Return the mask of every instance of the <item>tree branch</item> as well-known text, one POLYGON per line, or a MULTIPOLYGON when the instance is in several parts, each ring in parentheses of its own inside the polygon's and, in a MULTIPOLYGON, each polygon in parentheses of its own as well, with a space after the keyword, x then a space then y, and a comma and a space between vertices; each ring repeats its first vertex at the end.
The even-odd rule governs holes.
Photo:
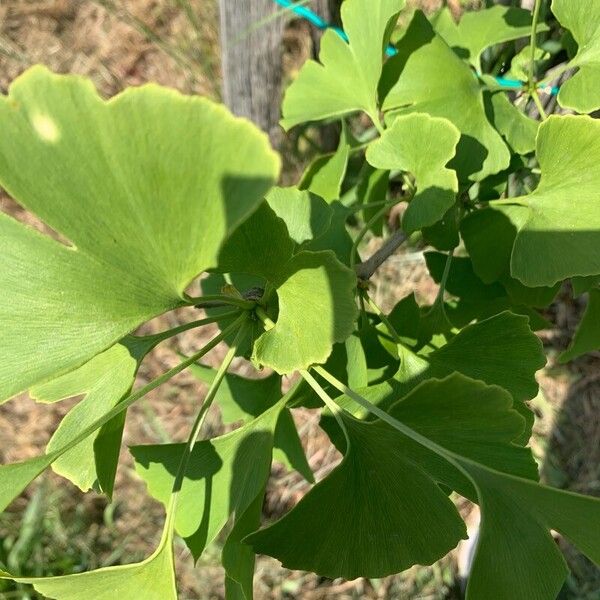
POLYGON ((397 230, 391 237, 386 240, 382 247, 366 260, 356 266, 355 270, 358 278, 364 281, 368 281, 375 272, 400 246, 407 238, 406 234, 401 230, 397 230))

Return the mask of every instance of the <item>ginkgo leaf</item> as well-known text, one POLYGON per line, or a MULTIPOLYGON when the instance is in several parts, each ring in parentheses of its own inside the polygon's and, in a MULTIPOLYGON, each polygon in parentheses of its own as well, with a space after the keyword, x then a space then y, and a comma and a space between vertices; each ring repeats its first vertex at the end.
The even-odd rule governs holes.
MULTIPOLYGON (((527 317, 506 312, 502 313, 463 328, 447 343, 437 348, 428 348, 426 353, 418 353, 401 344, 395 346, 401 364, 393 378, 367 387, 354 389, 372 403, 386 410, 399 398, 407 394, 424 381, 433 378, 443 378, 455 373, 483 381, 489 385, 498 385, 509 392, 515 402, 514 407, 526 421, 527 426, 518 441, 524 445, 529 441, 534 415, 524 402, 536 396, 538 387, 534 374, 546 364, 542 344, 529 328, 527 317), (495 344, 488 345, 491 338, 495 344)), ((413 329, 403 329, 415 342, 419 335, 418 317, 414 316, 413 303, 403 299, 400 310, 390 315, 393 324, 400 329, 403 322, 414 321, 413 329)), ((354 405, 347 396, 335 399, 356 415, 365 417, 364 409, 350 409, 354 405)), ((405 337, 402 342, 411 342, 405 337)))
POLYGON ((273 187, 267 195, 266 200, 275 213, 286 223, 289 235, 298 245, 319 237, 328 229, 332 218, 332 210, 323 199, 306 190, 300 190, 295 187, 273 187))
POLYGON ((581 113, 589 113, 600 108, 600 5, 594 0, 579 0, 575 2, 568 0, 552 0, 552 11, 562 26, 570 31, 578 46, 578 52, 568 65, 577 69, 575 75, 562 84, 558 97, 558 101, 563 107, 572 109, 581 113))
POLYGON ((405 4, 405 0, 348 0, 342 5, 341 17, 349 42, 342 40, 336 32, 331 30, 326 31, 321 40, 319 57, 320 63, 310 60, 305 64, 295 80, 286 92, 282 106, 283 117, 281 124, 286 130, 301 122, 341 116, 352 112, 365 111, 375 122, 379 122, 378 112, 377 89, 382 67, 383 52, 390 34, 390 27, 405 4), (363 18, 365 14, 369 15, 368 19, 363 18))
MULTIPOLYGON (((476 69, 481 72, 481 56, 484 50, 490 46, 530 36, 532 24, 532 13, 526 9, 496 5, 482 10, 465 12, 457 24, 454 20, 448 8, 444 8, 432 19, 436 30, 455 51, 460 56, 469 60, 476 69)), ((538 32, 547 31, 549 26, 539 23, 537 28, 538 32)))
POLYGON ((537 480, 538 476, 537 466, 530 450, 513 443, 520 438, 526 427, 525 420, 514 407, 514 401, 510 394, 498 386, 489 386, 481 381, 476 381, 456 372, 442 380, 429 380, 415 388, 412 392, 392 405, 388 412, 395 418, 422 435, 458 455, 467 457, 491 468, 529 479, 537 480))
POLYGON ((261 492, 247 509, 241 515, 237 516, 235 523, 223 547, 222 556, 222 563, 226 575, 225 580, 226 600, 253 600, 253 580, 256 556, 251 547, 243 541, 246 536, 253 532, 259 527, 264 499, 264 492, 261 492))
POLYGON ((350 266, 350 258, 353 251, 353 240, 348 231, 346 224, 348 217, 352 214, 352 210, 337 201, 329 205, 332 210, 329 226, 322 235, 303 244, 301 249, 315 252, 320 251, 333 251, 340 262, 345 265, 350 266))
POLYGON ((276 523, 247 537, 246 541, 256 552, 275 556, 286 568, 308 570, 330 578, 382 577, 405 569, 414 564, 430 564, 445 554, 466 536, 466 530, 453 504, 433 480, 406 455, 406 448, 401 437, 386 424, 361 422, 345 415, 344 420, 350 442, 342 462, 333 472, 311 489, 295 507, 276 523))
MULTIPOLYGON (((139 364, 138 360, 124 344, 117 344, 74 371, 45 384, 32 388, 31 393, 32 397, 41 402, 53 402, 76 395, 85 393, 85 398, 67 413, 54 433, 47 447, 47 453, 51 454, 64 446, 89 426, 115 406, 118 402, 131 388, 139 364)), ((56 460, 52 465, 53 470, 73 482, 85 492, 92 488, 98 482, 101 489, 110 496, 112 492, 117 464, 107 465, 105 459, 98 467, 112 473, 112 477, 99 477, 94 446, 100 432, 90 436, 56 460)), ((116 440, 119 448, 121 435, 116 440)), ((118 461, 118 450, 115 455, 118 461)))
MULTIPOLYGON (((447 293, 457 297, 458 301, 447 303, 446 311, 451 322, 457 327, 462 328, 474 320, 482 320, 507 310, 517 314, 522 314, 529 317, 530 321, 529 325, 534 331, 548 327, 548 322, 539 315, 535 310, 524 304, 520 304, 511 298, 504 285, 497 281, 490 283, 485 283, 476 275, 471 257, 453 257, 446 281, 445 289, 447 293)), ((425 252, 425 258, 429 272, 435 282, 439 284, 443 277, 447 257, 444 253, 432 252, 425 252)))
POLYGON ((455 371, 490 384, 498 385, 509 391, 515 400, 529 400, 537 395, 538 385, 535 379, 535 373, 544 366, 546 362, 542 344, 530 329, 527 317, 506 311, 463 328, 446 344, 423 357, 428 364, 427 377, 443 377, 455 371), (488 344, 489 340, 493 340, 494 344, 488 344))
POLYGON ((402 411, 403 399, 387 413, 371 406, 358 394, 352 392, 352 399, 396 430, 400 437, 412 441, 405 448, 405 456, 423 469, 435 480, 480 504, 482 518, 478 545, 470 575, 467 599, 474 600, 482 598, 554 600, 567 572, 562 558, 550 534, 551 529, 559 531, 592 560, 600 563, 600 500, 542 486, 532 480, 512 475, 511 471, 519 464, 534 465, 530 452, 512 443, 518 421, 510 406, 510 398, 501 399, 498 395, 502 390, 454 375, 443 381, 429 381, 422 384, 410 396, 422 394, 421 400, 414 400, 415 410, 408 406, 402 411), (488 404, 489 416, 477 425, 480 418, 478 404, 488 404), (505 456, 497 470, 488 465, 489 458, 496 461, 499 452, 505 456), (469 396, 468 390, 472 391, 471 410, 459 395, 469 396), (445 405, 447 395, 452 396, 452 386, 457 404, 445 405), (440 415, 446 413, 443 425, 439 423, 440 415), (486 437, 482 430, 490 427, 490 435, 486 437), (430 426, 431 419, 439 421, 430 426))
POLYGON ((343 341, 351 335, 357 313, 354 291, 356 284, 356 277, 353 271, 342 265, 331 252, 304 252, 297 254, 290 260, 279 281, 274 283, 278 293, 279 313, 274 327, 265 333, 255 342, 253 356, 255 362, 273 369, 280 374, 287 374, 299 369, 307 368, 313 364, 326 362, 334 343, 343 341))
POLYGON ((225 109, 204 99, 187 97, 153 85, 131 88, 105 103, 86 80, 76 76, 55 76, 42 67, 33 67, 13 83, 8 96, 0 98, 0 183, 10 195, 68 240, 72 248, 39 234, 1 213, 0 218, 0 288, 8 294, 0 309, 0 401, 78 367, 150 318, 183 304, 183 291, 193 277, 216 263, 219 247, 228 234, 256 208, 278 175, 279 159, 270 148, 266 137, 248 122, 232 117, 225 109))
MULTIPOLYGON (((279 401, 281 397, 281 377, 275 374, 262 379, 249 379, 233 374, 226 374, 215 396, 214 401, 219 407, 224 425, 239 422, 246 422, 256 418, 279 401)), ((295 469, 304 476, 307 480, 312 482, 314 478, 306 457, 290 410, 286 407, 281 411, 274 435, 273 459, 283 464, 290 469, 295 469)), ((203 381, 209 384, 213 381, 217 371, 204 365, 194 364, 190 369, 191 373, 203 381)))
MULTIPOLYGON (((441 483, 475 498, 475 490, 462 472, 439 456, 380 421, 358 421, 344 414, 349 446, 340 448, 345 451, 344 460, 331 474, 313 488, 296 507, 274 524, 245 539, 256 551, 276 557, 286 567, 313 571, 328 577, 381 577, 415 564, 427 564, 443 555, 464 533, 446 496, 437 485, 441 483), (427 533, 432 517, 437 521, 435 537, 427 533), (421 546, 424 537, 430 542, 427 550, 421 546), (317 535, 319 531, 327 531, 327 536, 317 535)), ((536 467, 530 451, 511 443, 522 432, 525 422, 512 408, 512 400, 507 391, 454 374, 443 381, 432 380, 422 384, 409 395, 392 407, 391 414, 419 434, 456 452, 506 470, 535 477, 536 467)), ((339 448, 344 439, 338 434, 334 438, 339 448)))
POLYGON ((14 499, 18 497, 32 481, 40 475, 57 458, 58 454, 47 454, 20 462, 3 465, 0 465, 0 512, 4 511, 14 499))
POLYGON ((567 278, 575 276, 588 276, 600 274, 600 254, 597 250, 600 246, 600 171, 598 167, 600 156, 600 122, 587 116, 551 116, 539 129, 536 152, 542 173, 539 185, 531 194, 515 199, 520 220, 511 258, 511 275, 527 286, 551 286, 567 278), (582 148, 586 151, 575 151, 582 148))
POLYGON ((576 358, 588 352, 600 349, 600 289, 594 289, 589 292, 589 297, 587 307, 571 343, 568 349, 560 355, 561 362, 567 362, 576 358))
POLYGON ((463 240, 468 251, 476 274, 486 283, 500 282, 514 303, 540 307, 548 306, 559 291, 560 283, 550 286, 533 287, 529 284, 525 284, 511 276, 511 257, 519 228, 525 223, 528 215, 528 209, 519 205, 500 205, 473 212, 462 220, 460 228, 463 240))
POLYGON ((447 119, 433 118, 426 114, 412 114, 397 118, 379 139, 370 144, 366 154, 367 161, 375 167, 380 169, 408 171, 414 175, 416 180, 416 192, 402 218, 403 230, 408 234, 439 221, 454 203, 458 192, 458 181, 455 172, 445 166, 454 156, 460 137, 458 129, 447 119))
POLYGON ((555 600, 568 573, 567 566, 551 534, 551 530, 557 530, 593 561, 600 565, 600 500, 547 487, 522 479, 481 467, 471 461, 458 461, 476 485, 482 516, 479 537, 467 589, 467 600, 491 597, 500 600, 555 600))
POLYGON ((30 584, 45 597, 57 600, 80 600, 84 598, 94 598, 94 600, 113 600, 117 598, 124 600, 177 600, 172 543, 172 535, 167 532, 156 551, 147 559, 139 563, 107 567, 88 572, 62 576, 33 578, 27 577, 15 577, 0 570, 0 578, 11 579, 16 582, 30 584))
POLYGON ((303 175, 301 180, 298 186, 300 190, 308 190, 313 193, 322 198, 329 203, 340 198, 341 196, 342 185, 346 174, 350 152, 350 147, 342 140, 336 152, 330 155, 318 156, 309 166, 303 175))
POLYGON ((387 61, 384 67, 380 89, 383 99, 383 111, 393 111, 386 116, 386 122, 391 122, 396 115, 412 113, 427 113, 435 117, 445 118, 452 122, 462 134, 457 150, 456 157, 449 166, 457 171, 460 181, 468 179, 479 181, 490 175, 506 169, 510 161, 510 153, 500 134, 494 128, 487 118, 482 84, 467 65, 455 54, 441 37, 436 34, 428 20, 421 11, 417 11, 405 35, 397 44, 398 54, 387 61))
MULTIPOLYGON (((270 471, 274 431, 281 411, 287 401, 285 397, 254 420, 234 431, 214 439, 198 442, 192 452, 179 495, 175 517, 175 529, 184 539, 196 559, 227 523, 231 515, 241 515, 250 505, 264 487, 270 471)), ((185 444, 135 446, 130 449, 136 463, 137 472, 147 484, 149 493, 163 504, 168 505, 177 470, 185 444)))
MULTIPOLYGON (((390 174, 387 170, 375 169, 366 161, 359 175, 360 179, 356 189, 356 196, 357 204, 364 205, 362 212, 365 223, 369 223, 377 214, 382 206, 378 204, 371 206, 372 203, 379 203, 387 199, 389 184, 389 178, 390 174)), ((383 236, 383 227, 384 215, 371 225, 370 229, 376 236, 383 236)))
POLYGON ((285 222, 272 209, 265 200, 259 207, 225 242, 219 254, 217 271, 228 273, 242 273, 256 275, 264 278, 269 281, 273 281, 279 278, 284 267, 293 254, 294 243, 290 236, 285 222))
POLYGON ((527 154, 534 151, 536 146, 536 138, 539 127, 539 122, 529 117, 515 106, 504 92, 501 91, 485 96, 486 100, 489 99, 488 106, 488 113, 491 112, 491 120, 496 128, 501 134, 510 148, 515 152, 522 154, 527 154))

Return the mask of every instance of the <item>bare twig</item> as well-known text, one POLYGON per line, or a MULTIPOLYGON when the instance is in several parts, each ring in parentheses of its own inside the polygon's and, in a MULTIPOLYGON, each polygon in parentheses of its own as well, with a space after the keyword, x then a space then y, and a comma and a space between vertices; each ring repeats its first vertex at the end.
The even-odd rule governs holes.
POLYGON ((401 230, 397 230, 391 237, 386 240, 382 247, 366 260, 356 266, 355 270, 358 278, 366 282, 375 272, 399 247, 407 238, 406 234, 401 230))

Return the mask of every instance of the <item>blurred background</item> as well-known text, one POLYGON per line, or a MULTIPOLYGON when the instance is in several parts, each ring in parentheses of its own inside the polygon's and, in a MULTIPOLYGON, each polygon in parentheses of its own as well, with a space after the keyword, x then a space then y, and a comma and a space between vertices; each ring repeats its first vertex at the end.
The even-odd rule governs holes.
MULTIPOLYGON (((317 55, 320 32, 268 0, 220 0, 182 0, 0 0, 0 92, 5 93, 11 81, 29 66, 40 62, 61 73, 77 73, 91 78, 104 97, 110 97, 126 87, 152 81, 187 92, 226 101, 235 112, 250 117, 266 131, 285 156, 283 182, 294 183, 315 152, 336 146, 336 127, 296 132, 286 138, 277 125, 281 91, 307 59, 317 55)), ((50 472, 39 478, 0 518, 0 565, 20 575, 54 575, 137 561, 148 555, 157 543, 163 518, 162 508, 146 496, 144 485, 136 478, 126 445, 184 440, 206 387, 185 372, 130 408, 114 502, 94 493, 84 495, 71 484, 50 472)), ((532 403, 538 419, 531 444, 547 483, 600 497, 600 353, 588 355, 567 366, 558 365, 557 354, 566 347, 584 307, 566 287, 545 315, 554 326, 540 333, 549 357, 548 367, 539 375, 540 393, 532 403)), ((381 580, 331 581, 313 575, 283 570, 274 559, 259 558, 254 588, 257 599, 462 599, 465 556, 469 547, 461 547, 432 567, 416 567, 403 574, 381 580)), ((0 459, 3 464, 41 454, 56 425, 76 400, 40 406, 24 395, 0 407, 0 459)), ((422 302, 430 302, 438 291, 426 268, 418 239, 394 255, 375 277, 376 301, 387 309, 413 290, 422 302)), ((219 564, 222 539, 208 548, 196 567, 182 543, 175 545, 181 599, 223 599, 223 574, 219 564)), ((295 417, 311 467, 319 481, 333 469, 340 458, 318 426, 318 414, 309 410, 298 410, 295 417)), ((274 463, 264 511, 265 520, 277 518, 291 508, 309 488, 306 481, 274 463)), ((145 361, 138 377, 141 384, 178 363, 177 352, 187 353, 199 348, 214 331, 210 329, 188 333, 159 348, 145 361)), ((562 599, 600 600, 600 571, 570 548, 564 548, 573 572, 560 595, 562 599)), ((416 7, 432 13, 446 3, 457 18, 464 9, 477 9, 495 2, 447 0, 410 0, 405 20, 416 7)), ((145 325, 144 333, 158 331, 198 317, 198 311, 181 310, 145 325)), ((43 231, 45 225, 19 207, 0 188, 0 209, 43 231)), ((40 598, 30 587, 1 582, 0 600, 40 598)), ((335 23, 340 8, 331 0, 304 2, 335 23)), ((478 509, 461 500, 460 509, 470 526, 477 526, 478 509)), ((217 408, 211 413, 209 426, 212 436, 224 432, 217 408)), ((368 238, 361 251, 370 254, 380 241, 368 238)), ((210 358, 215 365, 224 352, 219 347, 210 358)), ((248 367, 238 362, 237 371, 248 375, 248 367)))

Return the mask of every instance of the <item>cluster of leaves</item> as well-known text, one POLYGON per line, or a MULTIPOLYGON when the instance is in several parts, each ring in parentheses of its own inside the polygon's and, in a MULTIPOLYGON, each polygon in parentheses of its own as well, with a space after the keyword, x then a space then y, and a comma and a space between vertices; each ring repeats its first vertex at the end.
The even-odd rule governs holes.
MULTIPOLYGON (((316 159, 296 187, 276 187, 280 160, 257 129, 211 102, 147 85, 103 102, 88 81, 35 68, 22 75, 0 101, 0 184, 55 232, 53 240, 0 213, 0 287, 6 294, 0 309, 0 401, 26 391, 42 403, 83 394, 55 431, 44 456, 0 467, 0 509, 4 508, 49 466, 81 488, 112 495, 127 407, 187 367, 210 386, 187 443, 137 446, 130 449, 150 494, 165 505, 167 516, 161 543, 146 561, 79 574, 36 579, 0 572, 55 599, 176 599, 172 536, 182 536, 195 558, 229 524, 223 555, 228 598, 251 599, 255 553, 270 554, 288 567, 332 577, 379 577, 438 560, 466 537, 466 528, 450 496, 453 491, 481 506, 482 519, 467 589, 469 599, 552 600, 561 588, 567 569, 550 531, 560 532, 593 560, 600 561, 600 501, 542 485, 528 443, 534 418, 526 403, 537 394, 535 374, 546 362, 535 330, 547 325, 537 310, 551 303, 563 281, 570 280, 575 294, 589 293, 589 308, 564 360, 600 347, 600 124, 584 114, 532 119, 482 70, 489 47, 531 35, 531 64, 518 53, 511 69, 526 78, 521 94, 540 105, 539 51, 536 32, 547 30, 526 10, 498 7, 466 15, 457 25, 445 10, 429 19, 418 11, 399 36, 393 29, 405 0, 346 0, 341 12, 348 43, 331 30, 323 36, 319 62, 308 61, 287 91, 283 105, 283 127, 365 113, 375 124, 372 137, 360 143, 345 129, 337 152, 316 159), (419 306, 413 294, 401 299, 387 316, 369 299, 369 261, 360 264, 358 245, 368 231, 383 235, 385 213, 402 203, 402 231, 428 243, 427 267, 441 289, 432 306, 419 306), (314 481, 289 410, 301 406, 322 408, 321 425, 345 458, 281 520, 261 529, 261 507, 273 457, 314 481), (149 384, 133 391, 134 377, 145 356, 164 339, 213 322, 221 331, 210 343, 149 384), (136 328, 153 317, 183 306, 204 306, 207 318, 152 336, 134 336, 136 328), (219 404, 225 422, 243 424, 222 437, 197 441, 211 403, 219 404), (236 354, 273 373, 257 381, 226 373, 236 354), (202 365, 200 359, 223 340, 230 348, 218 371, 202 365), (206 271, 200 298, 186 294, 189 284, 206 271), (295 373, 302 377, 283 395, 282 377, 295 373), (397 54, 385 62, 383 51, 393 33, 397 54), (365 223, 353 239, 348 221, 365 223)), ((572 57, 563 69, 577 69, 557 96, 561 106, 583 114, 600 108, 600 9, 596 0, 553 0, 552 13, 570 34, 572 57)))

